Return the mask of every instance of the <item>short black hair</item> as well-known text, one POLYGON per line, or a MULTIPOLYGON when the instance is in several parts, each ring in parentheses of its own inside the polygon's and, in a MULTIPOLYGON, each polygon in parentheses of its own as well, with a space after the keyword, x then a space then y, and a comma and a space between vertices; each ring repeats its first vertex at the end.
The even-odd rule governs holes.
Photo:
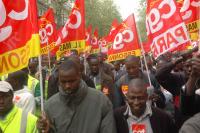
POLYGON ((132 55, 130 55, 126 57, 125 62, 126 63, 127 62, 134 61, 135 63, 135 61, 139 62, 140 60, 140 58, 136 56, 132 55))
POLYGON ((91 59, 98 59, 98 55, 96 54, 91 54, 87 57, 87 61, 89 61, 91 59))
POLYGON ((80 63, 74 59, 72 59, 68 58, 68 59, 61 63, 59 67, 59 70, 62 70, 67 71, 73 69, 74 69, 78 72, 80 72, 80 63))
POLYGON ((9 81, 11 79, 17 80, 17 82, 21 85, 27 85, 28 79, 28 74, 21 70, 17 71, 13 73, 9 74, 7 80, 9 81))

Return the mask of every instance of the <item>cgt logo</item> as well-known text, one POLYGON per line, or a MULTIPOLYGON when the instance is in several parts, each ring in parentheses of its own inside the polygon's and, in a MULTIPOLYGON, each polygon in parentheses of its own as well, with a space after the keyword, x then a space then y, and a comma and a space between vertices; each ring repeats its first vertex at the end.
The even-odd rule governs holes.
POLYGON ((48 43, 49 38, 53 33, 54 32, 53 25, 49 23, 50 24, 47 24, 43 29, 42 27, 39 31, 40 39, 42 44, 48 43))
POLYGON ((115 50, 119 50, 124 48, 125 43, 129 43, 133 41, 134 39, 134 35, 132 31, 128 29, 125 29, 127 30, 123 30, 120 34, 119 32, 115 37, 113 45, 113 49, 115 50))
POLYGON ((168 19, 173 16, 176 11, 176 6, 173 0, 164 0, 159 4, 158 9, 156 8, 152 8, 147 16, 146 21, 146 23, 147 35, 155 33, 159 31, 163 28, 164 24, 163 20, 168 19))
MULTIPOLYGON (((69 17, 75 17, 76 18, 76 22, 74 23, 71 22, 69 18, 68 20, 63 28, 61 32, 62 33, 62 37, 63 39, 67 37, 68 35, 68 28, 71 29, 73 29, 74 30, 79 28, 82 22, 81 13, 77 10, 75 10, 71 13, 73 14, 69 17)), ((60 36, 56 42, 56 45, 59 45, 61 42, 61 38, 60 36)))
POLYGON ((191 11, 190 6, 198 8, 199 6, 200 8, 200 1, 190 0, 184 0, 183 5, 180 11, 182 14, 183 12, 182 16, 183 20, 185 20, 189 19, 192 15, 192 9, 191 11))
MULTIPOLYGON (((25 20, 28 16, 28 10, 29 0, 25 0, 25 6, 23 10, 24 11, 18 12, 14 11, 16 10, 10 10, 12 11, 8 13, 8 16, 7 14, 5 6, 2 0, 0 0, 0 10, 1 14, 0 25, 1 26, 5 23, 7 16, 11 19, 19 21, 21 20, 25 20)), ((0 42, 2 42, 11 36, 12 32, 13 29, 11 25, 8 25, 2 28, 0 28, 0 42)))

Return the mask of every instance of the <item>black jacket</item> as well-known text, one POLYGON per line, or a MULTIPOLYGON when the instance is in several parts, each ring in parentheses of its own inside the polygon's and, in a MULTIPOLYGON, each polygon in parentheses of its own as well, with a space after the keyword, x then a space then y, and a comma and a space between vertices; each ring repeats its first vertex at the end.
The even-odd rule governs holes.
POLYGON ((171 93, 174 95, 172 96, 178 96, 180 93, 180 89, 187 81, 186 75, 184 73, 178 72, 173 73, 171 72, 175 66, 176 65, 171 62, 167 63, 158 69, 157 69, 155 77, 161 86, 167 90, 171 93))
MULTIPOLYGON (((152 116, 150 117, 150 121, 153 132, 154 133, 176 133, 174 124, 171 118, 164 112, 159 109, 155 108, 152 107, 152 116)), ((115 121, 116 121, 117 133, 129 133, 128 125, 127 121, 128 117, 128 115, 124 115, 125 112, 127 108, 127 106, 123 106, 123 107, 116 109, 114 113, 115 121)))

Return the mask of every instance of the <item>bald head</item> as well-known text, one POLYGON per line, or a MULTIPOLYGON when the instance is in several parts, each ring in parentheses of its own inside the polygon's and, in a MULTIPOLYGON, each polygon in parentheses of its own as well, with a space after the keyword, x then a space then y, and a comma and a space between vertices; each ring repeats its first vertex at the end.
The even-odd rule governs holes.
POLYGON ((148 99, 147 90, 145 86, 145 82, 141 79, 137 78, 135 79, 134 79, 130 81, 128 86, 127 101, 131 109, 133 115, 134 115, 139 118, 145 111, 146 105, 146 103, 148 99))
POLYGON ((143 79, 137 78, 135 79, 133 79, 129 82, 128 87, 128 89, 129 87, 128 92, 132 91, 137 92, 145 92, 146 94, 147 91, 146 84, 143 79))

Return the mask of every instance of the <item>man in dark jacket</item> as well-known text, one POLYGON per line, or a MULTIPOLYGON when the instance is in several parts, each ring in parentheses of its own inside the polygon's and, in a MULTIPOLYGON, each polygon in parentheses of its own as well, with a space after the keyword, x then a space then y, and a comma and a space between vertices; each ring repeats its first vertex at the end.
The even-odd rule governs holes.
POLYGON ((116 61, 113 63, 114 67, 114 80, 115 82, 119 79, 125 74, 126 74, 126 71, 125 70, 121 70, 120 67, 120 61, 116 61))
POLYGON ((58 93, 50 98, 45 105, 45 110, 46 116, 42 116, 38 122, 38 126, 39 130, 46 132, 55 133, 116 133, 116 130, 113 115, 112 109, 112 105, 108 98, 97 90, 90 88, 81 79, 80 64, 73 60, 67 60, 61 64, 58 71, 59 83, 59 93, 58 93))
POLYGON ((59 91, 58 85, 59 87, 58 80, 58 70, 59 64, 65 61, 66 60, 70 59, 75 60, 80 63, 81 67, 80 66, 82 77, 82 78, 88 86, 93 88, 95 87, 93 81, 90 79, 89 78, 87 75, 85 75, 83 71, 84 71, 84 64, 81 64, 84 62, 80 62, 79 58, 76 56, 68 56, 70 57, 65 57, 61 58, 61 59, 58 64, 58 66, 56 66, 52 72, 52 74, 49 78, 48 85, 48 95, 47 97, 48 99, 59 91))
POLYGON ((171 118, 164 112, 156 108, 152 108, 151 105, 152 104, 148 101, 148 97, 146 84, 143 79, 141 79, 137 78, 130 81, 128 86, 127 101, 128 104, 126 106, 119 108, 115 110, 115 116, 117 131, 117 133, 145 133, 175 133, 174 124, 171 118))
POLYGON ((113 95, 114 89, 114 82, 111 75, 108 75, 101 69, 99 60, 97 55, 91 54, 93 55, 89 55, 87 60, 88 60, 89 67, 90 71, 87 73, 91 80, 93 80, 96 89, 102 91, 105 95, 109 97, 109 98, 113 103, 113 99, 114 93, 113 95))
MULTIPOLYGON (((125 105, 124 97, 123 99, 125 93, 127 93, 128 84, 131 80, 135 78, 139 78, 143 79, 146 84, 146 86, 150 86, 150 84, 148 80, 147 73, 141 71, 140 66, 140 58, 139 58, 135 56, 131 55, 132 56, 128 56, 125 60, 125 65, 127 74, 123 75, 115 84, 115 98, 116 96, 114 103, 115 103, 115 107, 117 107, 125 105)), ((155 78, 150 74, 150 76, 151 82, 155 90, 159 90, 160 88, 160 86, 155 78)))
POLYGON ((191 59, 190 63, 192 70, 191 68, 191 73, 188 80, 184 86, 182 87, 181 92, 181 110, 184 115, 188 116, 192 116, 196 113, 199 113, 200 111, 200 92, 199 87, 200 89, 200 54, 197 55, 191 59))

